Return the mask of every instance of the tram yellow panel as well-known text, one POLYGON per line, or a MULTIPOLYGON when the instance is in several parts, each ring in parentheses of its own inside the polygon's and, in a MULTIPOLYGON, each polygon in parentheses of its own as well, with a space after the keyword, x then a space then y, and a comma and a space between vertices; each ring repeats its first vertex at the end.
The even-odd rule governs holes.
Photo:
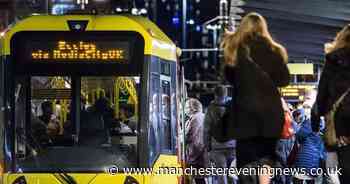
MULTIPOLYGON (((124 184, 124 183, 128 176, 130 176, 134 179, 140 184, 144 184, 143 178, 144 176, 140 174, 141 175, 133 175, 119 174, 115 175, 107 174, 73 174, 69 173, 69 174, 77 183, 82 184, 124 184)), ((9 184, 13 183, 16 179, 22 176, 24 176, 27 183, 28 184, 58 184, 67 183, 58 176, 58 174, 7 174, 3 177, 5 178, 4 184, 9 184)))
MULTIPOLYGON (((24 176, 27 183, 28 184, 53 184, 59 184, 66 183, 60 177, 56 177, 57 174, 46 174, 42 173, 44 174, 7 174, 3 177, 7 179, 6 180, 4 184, 9 184, 13 183, 16 179, 22 176, 24 176)), ((96 174, 68 174, 73 177, 75 181, 76 181, 79 183, 85 183, 87 184, 91 182, 96 176, 96 174)))
POLYGON ((56 16, 41 15, 37 16, 33 16, 20 21, 12 26, 7 32, 0 37, 1 41, 0 40, 1 51, 0 55, 10 55, 10 42, 13 35, 18 32, 25 31, 70 31, 67 21, 72 20, 85 20, 89 21, 86 31, 134 31, 140 33, 144 39, 145 45, 144 54, 157 56, 166 60, 176 61, 176 47, 172 41, 153 23, 149 20, 143 17, 135 16, 127 16, 111 15, 107 16, 91 15, 72 15, 56 16))
MULTIPOLYGON (((163 183, 172 184, 177 184, 178 182, 178 177, 182 175, 178 174, 173 174, 165 175, 165 172, 164 175, 155 174, 151 176, 145 176, 145 184, 165 184, 163 183)), ((160 167, 167 167, 180 168, 181 166, 178 162, 178 157, 175 155, 160 155, 153 167, 154 172, 155 171, 158 171, 160 167)))
MULTIPOLYGON (((95 179, 92 180, 89 184, 124 184, 124 183, 128 176, 130 176, 134 179, 136 179, 136 180, 139 184, 143 184, 143 178, 144 176, 140 174, 138 175, 133 175, 119 174, 115 175, 107 174, 98 174, 95 179)), ((80 184, 80 182, 76 182, 78 183, 80 184)))

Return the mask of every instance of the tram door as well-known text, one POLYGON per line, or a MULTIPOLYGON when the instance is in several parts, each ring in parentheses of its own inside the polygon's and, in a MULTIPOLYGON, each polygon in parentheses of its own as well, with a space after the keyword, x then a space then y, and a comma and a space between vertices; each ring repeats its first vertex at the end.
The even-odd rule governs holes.
MULTIPOLYGON (((150 99, 149 136, 149 165, 155 169, 157 169, 162 166, 175 167, 178 165, 178 161, 175 149, 176 147, 176 141, 177 133, 176 128, 177 118, 176 81, 176 64, 173 62, 163 61, 157 58, 152 58, 150 70, 151 71, 150 78, 150 99)), ((167 176, 156 176, 151 179, 151 183, 167 183, 170 181, 177 183, 176 175, 169 175, 167 176)))

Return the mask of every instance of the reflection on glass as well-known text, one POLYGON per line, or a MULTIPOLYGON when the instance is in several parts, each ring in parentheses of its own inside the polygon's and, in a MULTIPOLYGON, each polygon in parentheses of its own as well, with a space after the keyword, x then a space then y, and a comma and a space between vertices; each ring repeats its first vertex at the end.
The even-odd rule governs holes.
POLYGON ((52 77, 40 76, 33 76, 28 80, 21 78, 16 79, 16 86, 23 86, 16 89, 16 120, 17 134, 16 138, 18 166, 25 172, 56 171, 69 171, 74 172, 93 171, 104 172, 107 167, 114 165, 121 167, 131 167, 136 165, 137 151, 137 143, 138 117, 137 111, 139 91, 139 83, 134 80, 140 78, 136 76, 132 77, 113 76, 105 77, 82 77, 56 76, 52 77), (131 131, 123 132, 123 126, 127 127, 131 131), (24 86, 31 86, 27 90, 24 86), (30 85, 25 85, 29 80, 30 85), (80 119, 80 123, 75 121, 80 119))
POLYGON ((163 79, 162 84, 162 109, 163 113, 162 118, 163 127, 164 139, 163 143, 162 148, 167 150, 171 150, 171 139, 172 141, 171 134, 171 108, 170 89, 170 82, 168 81, 164 81, 163 79))

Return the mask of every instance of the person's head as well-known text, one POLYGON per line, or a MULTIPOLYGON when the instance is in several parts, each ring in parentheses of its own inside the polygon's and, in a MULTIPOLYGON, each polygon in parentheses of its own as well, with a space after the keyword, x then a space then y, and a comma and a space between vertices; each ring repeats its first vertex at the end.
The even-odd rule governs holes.
POLYGON ((328 53, 332 52, 333 51, 341 48, 350 47, 350 24, 349 24, 345 26, 341 31, 337 33, 336 37, 335 37, 333 42, 325 44, 325 52, 328 53))
POLYGON ((214 95, 216 99, 220 98, 224 98, 224 97, 228 96, 227 88, 225 86, 221 85, 217 86, 214 90, 214 95))
POLYGON ((246 44, 247 40, 255 36, 260 36, 264 38, 270 45, 272 49, 278 51, 282 56, 287 63, 287 57, 288 57, 284 48, 273 40, 268 30, 267 22, 264 17, 257 13, 253 12, 246 15, 242 20, 238 28, 235 32, 231 33, 227 32, 225 36, 221 45, 224 50, 224 55, 226 64, 235 65, 236 63, 237 52, 238 48, 246 44))
POLYGON ((190 98, 186 101, 185 108, 185 114, 188 116, 190 116, 194 114, 199 112, 203 112, 203 108, 201 102, 198 100, 194 98, 190 98))
POLYGON ((44 116, 51 116, 53 113, 53 105, 50 101, 46 101, 41 104, 41 109, 44 116))
POLYGON ((309 119, 311 116, 312 106, 313 104, 306 102, 304 102, 302 106, 305 112, 305 114, 309 119))
POLYGON ((110 107, 110 105, 108 99, 107 99, 103 97, 100 98, 96 101, 94 107, 95 105, 96 110, 99 112, 106 112, 110 107))

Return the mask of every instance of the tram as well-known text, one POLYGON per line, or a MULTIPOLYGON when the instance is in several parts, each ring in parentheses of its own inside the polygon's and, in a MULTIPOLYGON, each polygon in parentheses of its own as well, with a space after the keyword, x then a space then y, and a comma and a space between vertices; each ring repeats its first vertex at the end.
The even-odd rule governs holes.
POLYGON ((127 174, 125 169, 138 168, 181 167, 180 142, 176 138, 179 131, 178 104, 177 64, 176 47, 170 39, 154 24, 146 18, 140 16, 124 15, 35 15, 18 22, 1 35, 0 46, 1 71, 0 104, 2 109, 0 113, 2 149, 1 155, 2 163, 2 180, 4 184, 61 183, 97 184, 180 183, 181 175, 159 175, 135 171, 127 174), (112 167, 115 173, 108 173, 112 167))

